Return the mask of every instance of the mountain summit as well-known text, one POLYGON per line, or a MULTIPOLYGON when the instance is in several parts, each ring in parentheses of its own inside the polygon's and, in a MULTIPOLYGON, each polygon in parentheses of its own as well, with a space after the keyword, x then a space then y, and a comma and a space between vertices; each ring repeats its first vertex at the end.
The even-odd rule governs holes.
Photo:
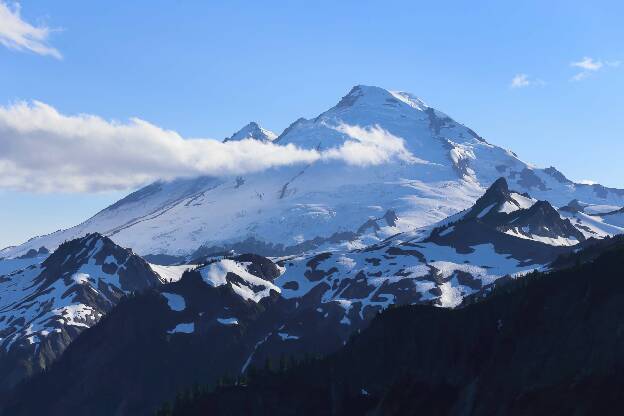
POLYGON ((43 261, 35 259, 25 268, 0 276, 0 385, 0 390, 49 365, 81 331, 94 325, 127 294, 160 285, 161 279, 144 260, 129 250, 118 246, 108 238, 95 233, 62 244, 43 261))
POLYGON ((269 130, 260 127, 257 123, 252 121, 235 133, 230 137, 224 139, 224 142, 233 141, 238 141, 248 139, 252 139, 264 142, 271 142, 277 138, 277 134, 269 130))
MULTIPOLYGON (((522 161, 512 152, 492 144, 467 127, 409 93, 388 91, 383 88, 359 85, 353 88, 336 105, 312 119, 298 119, 278 137, 252 122, 226 140, 254 139, 344 155, 337 159, 323 159, 310 164, 287 166, 235 177, 201 177, 154 183, 129 195, 76 227, 33 239, 22 245, 3 250, 1 257, 16 257, 43 246, 52 251, 64 241, 82 236, 90 232, 100 232, 124 247, 131 247, 142 255, 182 256, 188 258, 231 250, 269 255, 280 255, 300 253, 330 243, 361 244, 361 225, 392 210, 397 219, 368 235, 367 244, 397 233, 430 226, 447 217, 470 207, 501 176, 516 195, 505 196, 504 211, 522 207, 522 195, 527 193, 537 200, 548 201, 553 207, 560 207, 575 199, 590 205, 624 206, 624 190, 574 183, 554 168, 540 169, 522 161), (378 164, 358 163, 364 156, 356 145, 363 143, 382 153, 378 164), (383 157, 384 148, 400 146, 408 157, 397 159, 383 157)), ((615 233, 622 228, 603 226, 615 216, 600 219, 578 218, 574 220, 588 237, 615 233), (600 220, 600 224, 589 227, 585 223, 600 220)))

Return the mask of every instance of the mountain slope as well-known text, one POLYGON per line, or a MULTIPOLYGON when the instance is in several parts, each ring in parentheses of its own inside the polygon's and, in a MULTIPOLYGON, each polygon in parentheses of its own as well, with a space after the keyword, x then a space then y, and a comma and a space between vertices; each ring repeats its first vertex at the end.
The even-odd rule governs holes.
POLYGON ((82 238, 64 243, 52 254, 40 263, 34 263, 22 269, 0 276, 0 389, 8 388, 18 381, 46 367, 55 360, 78 334, 98 322, 100 318, 114 307, 125 294, 155 286, 161 282, 159 276, 153 272, 145 261, 130 251, 117 246, 109 239, 96 234, 90 234, 82 238))
MULTIPOLYGON (((233 258, 214 261, 195 270, 186 272, 179 281, 147 290, 142 293, 126 298, 95 326, 83 332, 46 372, 34 377, 16 391, 31 391, 30 395, 42 401, 31 405, 42 408, 26 410, 26 414, 41 412, 51 415, 80 414, 106 415, 115 414, 152 414, 151 407, 157 405, 163 396, 168 397, 191 382, 211 383, 224 373, 238 373, 260 337, 273 330, 277 330, 275 317, 285 306, 281 304, 277 288, 270 282, 280 271, 270 260, 253 255, 233 258)), ((8 399, 18 408, 6 410, 4 414, 16 415, 22 413, 24 403, 13 394, 8 399)))
POLYGON ((287 371, 264 371, 250 375, 250 383, 216 388, 215 392, 196 390, 195 397, 177 401, 174 411, 165 414, 180 416, 207 414, 232 415, 331 415, 368 414, 389 416, 411 414, 444 415, 560 415, 621 414, 624 408, 619 395, 624 385, 624 345, 619 317, 624 310, 624 281, 620 278, 624 264, 624 244, 620 243, 604 251, 591 263, 546 275, 536 275, 499 290, 483 301, 460 309, 451 310, 424 306, 406 306, 386 311, 338 352, 321 361, 304 362, 287 371))
MULTIPOLYGON (((572 183, 554 168, 538 169, 518 159, 513 153, 487 142, 473 131, 407 93, 388 91, 378 87, 356 86, 337 105, 312 120, 299 119, 273 141, 278 144, 341 153, 352 162, 322 160, 309 165, 284 167, 239 177, 181 179, 167 183, 157 182, 129 195, 76 227, 34 239, 20 246, 6 249, 0 254, 5 257, 15 257, 42 246, 52 250, 63 241, 96 231, 108 236, 120 245, 133 248, 139 254, 190 256, 200 247, 202 255, 230 250, 276 256, 303 252, 326 244, 357 238, 357 231, 371 218, 377 218, 391 210, 397 217, 392 226, 383 227, 377 234, 382 239, 396 233, 430 225, 470 206, 494 180, 502 175, 517 192, 530 194, 557 207, 576 199, 592 204, 624 206, 624 190, 572 183), (358 166, 360 154, 354 151, 353 143, 365 143, 379 149, 395 144, 402 139, 406 150, 398 157, 375 166, 358 166)), ((248 129, 244 130, 239 137, 248 137, 248 129)))
POLYGON ((461 250, 467 250, 468 245, 493 243, 502 249, 505 240, 506 250, 516 251, 515 258, 521 258, 537 260, 541 257, 540 253, 534 253, 530 256, 520 254, 516 249, 522 249, 521 245, 501 234, 544 243, 553 246, 572 246, 585 240, 585 235, 571 223, 569 219, 563 219, 558 212, 546 201, 536 201, 527 194, 522 195, 510 191, 504 178, 500 178, 480 197, 472 208, 447 219, 433 231, 429 240, 453 246, 461 250))
MULTIPOLYGON (((478 299, 505 282, 538 268, 545 268, 560 255, 574 253, 575 247, 547 245, 534 234, 521 237, 507 234, 503 227, 510 219, 531 219, 525 223, 536 234, 542 226, 550 232, 576 231, 553 210, 545 210, 542 203, 508 190, 505 179, 495 182, 474 206, 435 226, 426 233, 402 233, 372 245, 353 248, 334 246, 332 251, 272 260, 255 254, 211 258, 193 270, 186 271, 181 279, 133 297, 112 311, 101 323, 86 331, 69 347, 57 365, 43 375, 26 384, 24 389, 44 395, 49 414, 77 413, 102 414, 144 414, 163 397, 172 398, 176 390, 193 382, 212 383, 225 374, 235 375, 282 355, 302 357, 308 354, 326 354, 336 351, 355 333, 364 328, 381 312, 392 305, 424 304, 452 308, 460 306, 465 298, 478 299), (79 385, 81 393, 66 399, 58 392, 77 390, 79 385), (453 227, 449 241, 440 236, 453 227), (99 390, 104 379, 108 386, 103 392, 99 390), (463 223, 470 227, 470 233, 463 233, 463 223), (162 357, 176 357, 163 364, 162 357), (486 215, 480 215, 485 206, 489 207, 486 215), (113 379, 123 379, 124 383, 114 383, 113 379), (490 240, 473 240, 485 236, 490 240), (507 206, 516 203, 514 211, 507 206)), ((372 230, 379 223, 391 224, 394 217, 388 214, 370 223, 372 230)))

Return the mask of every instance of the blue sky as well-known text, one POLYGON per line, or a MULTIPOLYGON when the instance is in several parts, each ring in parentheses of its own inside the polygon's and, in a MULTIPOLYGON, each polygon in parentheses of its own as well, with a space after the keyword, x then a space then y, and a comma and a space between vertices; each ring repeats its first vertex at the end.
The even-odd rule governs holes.
MULTIPOLYGON (((185 137, 224 138, 252 119, 278 133, 299 117, 312 117, 333 105, 356 83, 408 91, 467 125, 493 143, 513 150, 524 160, 540 166, 554 165, 573 180, 589 179, 611 186, 624 187, 624 140, 624 51, 623 2, 612 1, 434 2, 395 1, 239 2, 172 1, 90 2, 41 0, 20 2, 19 19, 37 29, 47 28, 35 46, 18 45, 0 26, 0 106, 8 107, 23 100, 39 100, 64 115, 89 114, 125 123, 134 116, 185 137)), ((0 246, 18 243, 34 235, 76 224, 128 192, 118 187, 109 190, 38 193, 23 187, 0 189, 0 246)), ((16 15, 16 3, 0 0, 3 6, 16 15)))

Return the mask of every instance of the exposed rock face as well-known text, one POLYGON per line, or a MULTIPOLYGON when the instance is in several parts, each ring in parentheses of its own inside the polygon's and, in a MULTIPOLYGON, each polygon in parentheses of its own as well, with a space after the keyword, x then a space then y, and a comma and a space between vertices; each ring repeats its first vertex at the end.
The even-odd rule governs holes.
POLYGON ((488 215, 492 212, 499 212, 505 203, 510 203, 518 209, 521 208, 520 204, 512 198, 507 182, 503 177, 497 179, 476 202, 463 218, 465 219, 476 218, 482 218, 488 215))
POLYGON ((295 255, 315 250, 326 244, 332 244, 339 243, 356 239, 358 235, 356 232, 347 231, 333 234, 327 238, 323 237, 316 237, 310 240, 306 240, 299 243, 287 246, 281 243, 273 244, 258 240, 255 238, 249 238, 243 241, 224 245, 214 246, 200 246, 194 253, 189 256, 192 262, 196 262, 207 259, 214 256, 227 255, 234 253, 256 253, 265 256, 277 257, 295 255))
POLYGON ((558 251, 557 246, 571 246, 585 240, 584 234, 567 219, 563 219, 555 209, 546 201, 535 201, 526 194, 511 192, 504 178, 499 178, 477 202, 472 208, 451 218, 433 231, 430 240, 435 242, 452 245, 463 251, 469 250, 469 246, 492 243, 503 252, 512 254, 517 259, 536 260, 540 261, 552 257, 554 252, 558 251), (529 240, 535 244, 518 244, 507 236, 517 237, 529 240), (549 247, 544 247, 539 243, 546 243, 549 247))
MULTIPOLYGON (((427 233, 401 233, 367 246, 345 246, 338 237, 329 251, 282 258, 276 263, 258 254, 227 255, 223 258, 206 257, 198 272, 203 284, 221 291, 227 286, 246 303, 281 305, 268 307, 271 324, 294 336, 287 344, 270 329, 261 335, 268 338, 248 355, 249 362, 257 364, 265 357, 281 352, 286 344, 291 351, 327 352, 339 347, 353 331, 363 327, 378 313, 390 305, 422 303, 450 307, 459 306, 463 298, 483 290, 500 277, 528 271, 545 266, 559 255, 572 251, 567 245, 545 244, 544 239, 551 242, 566 238, 584 239, 568 220, 562 220, 550 204, 510 191, 505 179, 498 179, 473 206, 442 222, 427 233), (320 330, 333 334, 320 345, 316 338, 320 330)), ((128 250, 120 248, 107 238, 94 234, 63 244, 42 263, 4 277, 0 285, 4 292, 0 321, 0 336, 5 355, 18 354, 41 363, 28 370, 22 368, 7 370, 6 383, 11 384, 26 374, 46 366, 85 328, 93 326, 128 293, 143 291, 162 283, 145 261, 128 250)), ((372 219, 370 225, 377 231, 400 220, 394 212, 388 210, 383 216, 372 219)), ((195 328, 202 328, 201 320, 193 314, 195 328)), ((14 355, 1 362, 13 364, 18 361, 14 355)), ((188 325, 191 321, 179 321, 176 325, 188 325)), ((192 293, 179 293, 183 300, 192 293)))
POLYGON ((528 237, 533 236, 541 236, 554 239, 561 238, 571 238, 579 242, 584 241, 585 237, 578 229, 574 227, 568 219, 562 219, 554 208, 546 201, 539 201, 526 210, 520 210, 513 213, 507 223, 498 227, 505 232, 512 230, 516 230, 523 235, 528 237))
POLYGON ((573 213, 584 212, 584 209, 585 205, 580 203, 577 199, 574 199, 571 201, 566 205, 558 209, 560 210, 569 212, 573 213))
POLYGON ((621 341, 621 315, 624 311, 624 282, 620 276, 624 264, 624 246, 619 245, 601 253, 592 263, 507 285, 482 301, 464 308, 449 310, 418 305, 387 310, 338 352, 322 360, 305 362, 288 371, 260 373, 244 386, 228 386, 202 394, 175 415, 238 414, 263 402, 263 411, 270 415, 369 414, 393 416, 415 414, 458 416, 565 414, 621 414, 624 410, 620 397, 624 382, 624 357, 621 341))
POLYGON ((573 182, 571 181, 562 173, 555 168, 551 166, 551 167, 544 169, 544 172, 548 174, 554 178, 561 183, 568 184, 573 184, 573 182))
MULTIPOLYGON (((595 410, 596 403, 617 398, 624 380, 611 370, 622 367, 622 359, 616 341, 622 306, 622 239, 597 249, 599 254, 570 253, 592 263, 570 270, 524 281, 506 278, 488 290, 471 273, 457 272, 456 280, 477 290, 469 305, 453 310, 423 305, 394 308, 378 316, 374 309, 363 308, 354 301, 367 298, 371 290, 383 300, 386 294, 405 296, 404 303, 412 303, 423 291, 414 291, 407 278, 386 281, 377 289, 363 272, 342 279, 336 288, 342 293, 348 291, 354 302, 348 313, 340 302, 324 301, 330 287, 328 279, 316 284, 300 298, 283 297, 259 271, 270 260, 257 257, 221 259, 187 272, 182 279, 121 303, 100 324, 86 331, 49 371, 20 388, 5 407, 12 416, 36 414, 45 410, 46 414, 152 414, 155 405, 172 399, 178 390, 195 382, 211 385, 223 374, 233 375, 250 370, 251 383, 206 393, 211 407, 198 406, 196 414, 241 414, 263 402, 262 410, 272 414, 354 414, 382 408, 385 414, 405 414, 408 409, 430 414, 445 408, 444 414, 534 414, 545 405, 595 410), (307 352, 325 353, 338 350, 334 355, 322 361, 311 361, 285 375, 275 374, 280 356, 301 356, 307 352), (273 357, 273 373, 259 374, 250 367, 263 368, 267 357, 273 357), (368 330, 356 323, 373 321, 368 330), (246 297, 262 292, 257 302, 246 297), (362 331, 349 339, 355 328, 362 331)), ((333 257, 329 252, 306 261, 306 266, 317 270, 333 257)), ((432 281, 444 281, 432 265, 432 281)), ((447 288, 433 286, 443 296, 447 288)))
POLYGON ((62 404, 51 404, 46 413, 58 416, 74 410, 82 415, 85 410, 95 415, 124 414, 151 414, 153 407, 165 397, 171 397, 177 388, 186 385, 190 377, 199 382, 213 382, 224 373, 237 374, 254 353, 256 344, 272 332, 278 333, 280 321, 277 317, 286 316, 291 304, 278 297, 280 289, 271 283, 279 269, 268 259, 255 255, 244 255, 213 261, 186 273, 179 281, 144 290, 141 294, 124 299, 94 328, 76 341, 63 357, 74 357, 56 362, 48 372, 33 378, 33 384, 44 383, 49 374, 72 374, 47 389, 47 393, 32 392, 37 398, 49 394, 66 397, 62 404), (61 391, 73 391, 71 396, 62 395, 61 391), (84 401, 83 394, 90 396, 90 400, 84 401))
POLYGON ((37 250, 33 249, 30 249, 27 253, 23 255, 18 257, 18 259, 24 259, 35 258, 35 257, 49 254, 49 249, 48 251, 46 247, 41 247, 37 250))
POLYGON ((6 389, 25 377, 46 367, 57 358, 78 334, 98 322, 102 316, 112 309, 125 294, 156 286, 159 282, 159 278, 145 261, 131 252, 116 245, 109 239, 97 234, 90 234, 82 238, 64 243, 44 261, 0 277, 0 389, 6 389))

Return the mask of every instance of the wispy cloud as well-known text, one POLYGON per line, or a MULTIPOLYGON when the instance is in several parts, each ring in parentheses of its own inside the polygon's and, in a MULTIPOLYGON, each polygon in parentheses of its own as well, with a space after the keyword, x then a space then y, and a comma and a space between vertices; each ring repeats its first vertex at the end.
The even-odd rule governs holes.
POLYGON ((325 150, 322 156, 324 160, 341 160, 352 165, 377 165, 387 163, 394 159, 404 161, 410 163, 425 164, 429 164, 429 162, 416 157, 405 147, 405 143, 403 139, 393 135, 379 126, 367 127, 366 128, 355 125, 342 124, 333 128, 348 137, 342 146, 325 150))
POLYGON ((16 2, 12 7, 4 1, 0 0, 0 44, 10 49, 22 51, 29 51, 40 55, 51 56, 57 59, 62 59, 62 55, 59 51, 48 44, 48 39, 52 29, 45 26, 34 26, 21 18, 20 10, 20 5, 16 2))
POLYGON ((521 73, 515 75, 512 79, 510 84, 510 88, 525 88, 531 86, 539 86, 546 85, 544 81, 540 79, 536 79, 529 77, 527 74, 521 73))
POLYGON ((199 175, 224 176, 250 173, 276 167, 317 162, 336 162, 359 166, 375 165, 398 159, 411 163, 427 163, 416 158, 406 149, 404 140, 378 127, 366 128, 344 125, 333 127, 346 136, 342 146, 320 150, 248 140, 223 142, 206 138, 192 139, 184 138, 174 131, 166 130, 148 122, 135 118, 123 123, 108 121, 93 115, 63 115, 51 106, 37 101, 31 103, 23 102, 0 108, 0 188, 39 192, 85 192, 132 188, 154 180, 199 175))
POLYGON ((569 65, 572 67, 579 68, 582 70, 571 77, 571 81, 579 81, 583 80, 587 78, 594 73, 602 70, 606 67, 619 67, 621 63, 620 61, 607 61, 597 60, 593 58, 589 57, 583 57, 580 61, 573 62, 569 65))
POLYGON ((572 62, 570 66, 581 68, 588 71, 596 71, 602 68, 603 67, 603 63, 599 60, 597 61, 592 58, 588 57, 585 57, 581 60, 576 62, 572 62))
POLYGON ((531 84, 530 83, 526 74, 518 74, 513 77, 513 78, 510 85, 511 88, 522 88, 527 87, 531 84))

